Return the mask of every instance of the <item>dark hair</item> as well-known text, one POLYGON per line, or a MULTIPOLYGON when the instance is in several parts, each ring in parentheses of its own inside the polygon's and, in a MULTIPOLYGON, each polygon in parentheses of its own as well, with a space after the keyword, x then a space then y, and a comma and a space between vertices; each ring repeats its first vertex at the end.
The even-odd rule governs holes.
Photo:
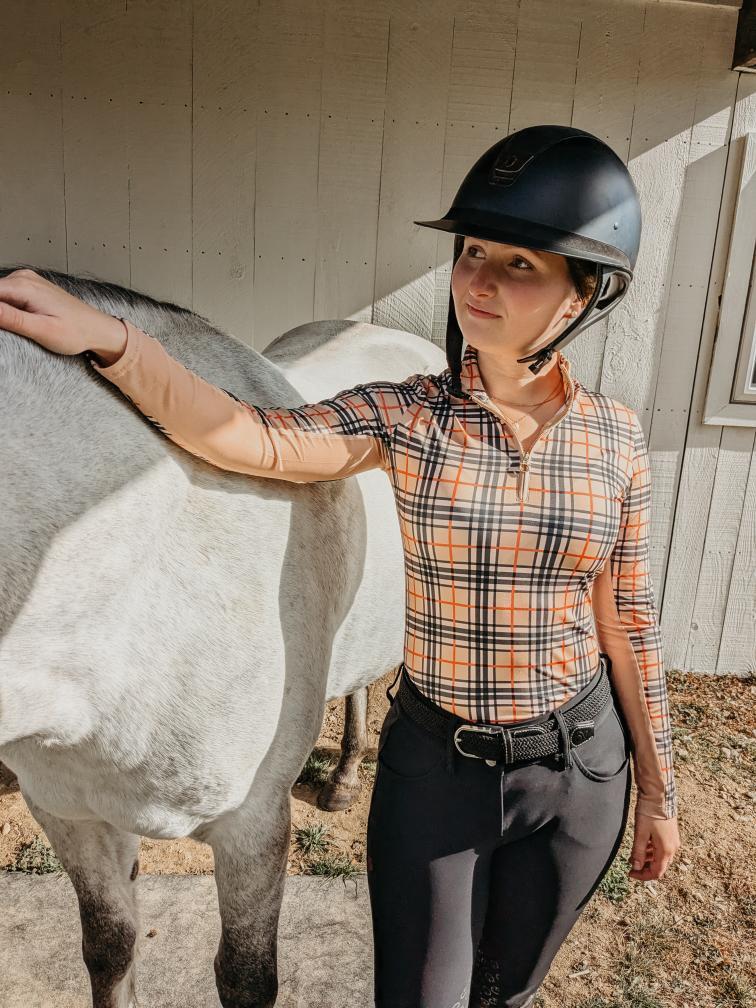
POLYGON ((585 304, 595 291, 597 280, 596 264, 590 261, 567 256, 565 256, 574 286, 578 295, 585 304))

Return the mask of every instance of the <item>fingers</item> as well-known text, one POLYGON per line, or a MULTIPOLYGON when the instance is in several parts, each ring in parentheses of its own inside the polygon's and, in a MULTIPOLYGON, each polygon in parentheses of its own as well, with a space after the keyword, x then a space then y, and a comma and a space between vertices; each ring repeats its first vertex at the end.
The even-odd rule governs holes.
POLYGON ((670 864, 680 846, 661 839, 656 839, 654 845, 654 855, 655 859, 662 868, 662 872, 670 864))
MULTIPOLYGON (((21 311, 11 303, 6 303, 0 302, 0 327, 7 330, 23 335, 27 335, 25 318, 29 314, 21 311)), ((2 296, 7 297, 7 293, 4 290, 2 296)))
POLYGON ((22 310, 28 309, 32 293, 34 280, 42 281, 41 277, 29 269, 22 269, 13 271, 0 279, 0 301, 13 305, 22 310))
POLYGON ((33 326, 32 315, 27 309, 30 307, 31 289, 30 279, 33 274, 31 270, 17 270, 0 279, 0 327, 22 335, 31 336, 29 325, 33 326))
POLYGON ((632 869, 628 872, 628 876, 638 881, 651 881, 662 877, 666 871, 672 859, 670 855, 658 861, 654 858, 645 863, 643 867, 639 870, 632 869))
POLYGON ((653 845, 650 832, 638 829, 635 835, 630 860, 633 868, 637 870, 641 869, 646 861, 653 857, 653 845))
POLYGON ((635 878, 646 878, 650 877, 649 872, 653 871, 653 867, 655 862, 655 850, 653 842, 649 839, 645 846, 641 848, 635 843, 631 857, 631 871, 628 873, 635 878))
POLYGON ((26 337, 52 352, 71 355, 79 353, 85 349, 88 336, 87 323, 89 317, 102 314, 28 269, 15 271, 0 279, 0 329, 26 337))
POLYGON ((655 819, 650 821, 645 817, 640 816, 636 819, 634 836, 630 859, 629 877, 639 881, 649 881, 659 878, 663 875, 672 859, 676 848, 673 842, 673 837, 667 826, 661 828, 655 819))
POLYGON ((658 873, 658 877, 661 877, 666 871, 673 858, 673 855, 669 854, 661 857, 659 864, 658 873))
POLYGON ((640 841, 641 834, 635 838, 630 859, 632 865, 627 875, 639 881, 648 881, 659 878, 666 872, 678 848, 651 834, 645 844, 640 841))
POLYGON ((628 876, 638 881, 649 881, 654 880, 657 876, 649 863, 639 870, 632 869, 628 872, 628 876))
MULTIPOLYGON (((48 316, 24 311, 12 304, 0 301, 0 328, 29 338, 43 344, 51 332, 51 327, 56 321, 48 316)), ((7 297, 4 289, 0 294, 0 297, 7 297)))

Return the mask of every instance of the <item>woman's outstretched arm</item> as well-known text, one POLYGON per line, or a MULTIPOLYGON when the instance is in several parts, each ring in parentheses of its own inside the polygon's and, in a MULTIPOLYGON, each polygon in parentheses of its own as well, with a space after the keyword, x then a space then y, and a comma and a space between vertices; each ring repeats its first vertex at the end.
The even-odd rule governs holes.
POLYGON ((113 364, 102 363, 103 350, 87 354, 92 366, 113 384, 170 439, 189 452, 224 470, 300 482, 340 479, 372 468, 390 469, 390 432, 411 401, 412 379, 404 383, 378 382, 355 386, 320 402, 296 407, 263 408, 245 402, 201 378, 170 355, 158 340, 124 319, 127 336, 125 347, 113 364))
POLYGON ((92 366, 117 387, 154 424, 182 448, 225 470, 301 482, 337 479, 373 468, 390 469, 392 430, 415 398, 424 393, 424 375, 416 374, 400 383, 376 382, 355 386, 319 403, 290 408, 262 408, 244 402, 199 377, 168 354, 159 341, 127 321, 123 322, 92 306, 25 266, 0 277, 0 328, 33 341, 51 352, 67 355, 86 354, 92 366))

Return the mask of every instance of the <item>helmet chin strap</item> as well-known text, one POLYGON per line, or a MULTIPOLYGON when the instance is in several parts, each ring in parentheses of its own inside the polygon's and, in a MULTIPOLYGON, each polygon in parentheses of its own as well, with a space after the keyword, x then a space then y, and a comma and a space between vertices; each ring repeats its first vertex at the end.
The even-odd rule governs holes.
POLYGON ((597 262, 597 280, 595 288, 588 303, 584 309, 551 343, 535 352, 522 358, 517 359, 518 363, 532 361, 528 369, 537 374, 552 357, 559 344, 564 342, 566 338, 591 311, 602 292, 604 271, 603 264, 597 262))

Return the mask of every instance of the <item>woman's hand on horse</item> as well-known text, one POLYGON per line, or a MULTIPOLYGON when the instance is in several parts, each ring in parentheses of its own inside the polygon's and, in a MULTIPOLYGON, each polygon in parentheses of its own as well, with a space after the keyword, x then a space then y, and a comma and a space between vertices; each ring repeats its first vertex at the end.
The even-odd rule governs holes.
POLYGON ((95 308, 29 269, 18 269, 0 278, 0 328, 28 338, 54 353, 72 355, 91 350, 98 354, 116 355, 126 344, 126 334, 124 326, 118 319, 95 308))

